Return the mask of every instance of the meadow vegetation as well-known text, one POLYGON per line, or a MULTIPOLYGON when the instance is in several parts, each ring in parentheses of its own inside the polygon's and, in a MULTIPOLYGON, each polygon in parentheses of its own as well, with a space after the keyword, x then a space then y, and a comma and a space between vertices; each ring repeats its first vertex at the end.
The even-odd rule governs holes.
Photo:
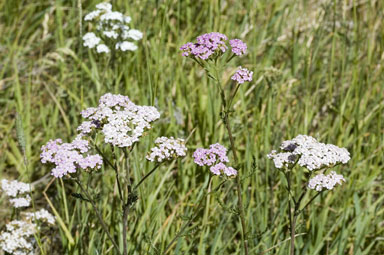
MULTIPOLYGON (((43 208, 56 216, 56 225, 44 229, 44 234, 36 235, 38 251, 42 254, 118 254, 99 221, 97 213, 82 189, 70 178, 55 179, 51 174, 52 166, 44 164, 40 160, 41 147, 51 139, 60 139, 68 143, 76 137, 76 129, 84 120, 79 112, 89 107, 97 107, 100 97, 108 93, 125 95, 135 104, 156 107, 161 116, 132 149, 128 159, 124 151, 116 152, 107 146, 102 150, 106 156, 130 168, 121 178, 134 185, 157 165, 145 159, 157 138, 163 136, 185 139, 188 150, 185 157, 162 164, 138 188, 127 216, 127 254, 244 254, 242 238, 247 239, 249 254, 290 254, 289 202, 284 175, 267 156, 283 142, 301 134, 313 136, 319 141, 347 148, 350 154, 349 163, 334 167, 345 179, 345 183, 319 195, 302 213, 296 224, 296 254, 323 255, 382 255, 384 251, 384 2, 379 0, 250 0, 200 1, 184 0, 112 1, 114 9, 130 16, 132 26, 143 32, 143 38, 136 42, 137 51, 119 52, 117 56, 101 54, 84 46, 82 38, 91 28, 84 18, 100 1, 62 0, 17 0, 2 1, 0 7, 0 179, 17 180, 33 184, 33 208, 43 208), (233 154, 221 110, 220 92, 201 66, 182 56, 180 46, 208 32, 218 32, 245 42, 248 47, 246 55, 234 59, 222 72, 221 80, 228 82, 239 65, 253 71, 253 80, 240 86, 229 113, 239 163, 234 167, 241 171, 239 182, 247 232, 243 237, 238 205, 238 186, 234 180, 211 176, 208 169, 195 164, 192 155, 197 148, 206 148, 218 142, 228 148, 228 158, 233 162, 233 154)), ((83 173, 82 179, 119 248, 123 252, 123 215, 118 201, 119 190, 114 171, 105 163, 91 174, 83 173)), ((18 217, 18 212, 10 206, 4 191, 0 196, 0 231, 9 221, 18 217)), ((296 174, 291 176, 293 183, 301 183, 304 175, 296 174)))

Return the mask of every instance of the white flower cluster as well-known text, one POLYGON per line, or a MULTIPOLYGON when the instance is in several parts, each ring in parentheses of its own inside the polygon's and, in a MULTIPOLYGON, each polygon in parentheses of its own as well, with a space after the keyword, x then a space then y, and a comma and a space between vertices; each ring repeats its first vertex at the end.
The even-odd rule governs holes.
POLYGON ((326 167, 330 167, 340 163, 346 164, 350 159, 350 153, 344 148, 340 148, 334 145, 321 143, 312 137, 304 135, 298 135, 297 137, 291 140, 285 141, 281 144, 280 148, 282 152, 273 151, 267 155, 269 159, 273 159, 276 168, 280 168, 287 167, 297 160, 299 165, 306 168, 311 171, 326 167))
POLYGON ((112 5, 108 3, 101 3, 96 5, 96 9, 85 16, 84 20, 90 22, 96 22, 96 34, 93 32, 86 33, 83 37, 83 46, 90 48, 96 48, 97 53, 110 53, 110 47, 114 47, 116 50, 127 51, 135 51, 139 47, 131 41, 137 41, 143 38, 143 34, 139 30, 131 29, 128 25, 132 19, 128 16, 126 16, 121 13, 116 11, 112 11, 112 5))
POLYGON ((337 172, 331 171, 330 174, 326 175, 322 174, 319 174, 309 180, 308 187, 310 189, 318 191, 322 191, 324 189, 332 190, 336 184, 342 184, 342 181, 346 182, 345 181, 344 177, 341 175, 335 173, 337 172))
POLYGON ((161 162, 175 158, 179 157, 183 157, 187 155, 186 154, 187 148, 186 148, 184 140, 180 138, 176 139, 172 137, 169 138, 165 137, 160 137, 155 140, 155 142, 156 146, 152 148, 150 153, 148 154, 146 158, 150 161, 154 161, 161 162))
POLYGON ((31 201, 31 197, 26 193, 30 192, 30 185, 26 183, 15 181, 17 180, 9 181, 5 179, 1 179, 1 187, 3 192, 9 197, 10 197, 9 201, 15 208, 26 207, 30 206, 31 201))
POLYGON ((151 106, 139 106, 133 103, 127 96, 115 95, 108 93, 100 98, 98 108, 89 108, 81 112, 83 117, 87 119, 78 129, 84 135, 89 133, 93 130, 101 129, 106 143, 110 143, 115 146, 122 147, 131 147, 134 143, 138 141, 145 131, 151 128, 151 123, 161 117, 160 114, 156 108, 151 106))
POLYGON ((6 225, 6 230, 0 234, 0 248, 6 252, 10 254, 19 255, 29 255, 36 254, 33 252, 36 241, 35 242, 34 235, 39 228, 35 221, 45 222, 51 225, 55 224, 55 217, 46 210, 42 209, 35 212, 27 212, 23 213, 24 219, 22 220, 16 220, 12 221, 6 225))
POLYGON ((44 209, 40 209, 39 211, 33 212, 25 212, 24 215, 27 221, 34 221, 36 220, 48 223, 48 224, 53 225, 55 222, 55 217, 46 210, 44 209))
POLYGON ((10 254, 17 255, 33 255, 35 241, 33 237, 37 230, 36 224, 30 222, 15 220, 6 225, 6 230, 0 234, 0 248, 6 252, 10 254))

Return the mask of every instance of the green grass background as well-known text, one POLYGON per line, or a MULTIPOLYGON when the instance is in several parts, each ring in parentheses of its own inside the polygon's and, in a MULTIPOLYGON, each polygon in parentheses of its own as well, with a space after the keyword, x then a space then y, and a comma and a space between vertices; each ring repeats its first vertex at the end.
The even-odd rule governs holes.
MULTIPOLYGON (((77 126, 81 123, 80 110, 96 105, 100 96, 107 92, 125 94, 138 105, 154 105, 161 111, 162 117, 134 151, 130 159, 132 180, 137 180, 154 166, 142 159, 158 135, 189 137, 187 158, 163 166, 140 189, 135 211, 129 215, 129 254, 157 254, 167 245, 191 214, 200 197, 204 194, 208 171, 193 164, 191 154, 195 148, 219 142, 229 147, 229 141, 219 116, 220 103, 217 90, 201 69, 191 60, 181 57, 178 48, 200 34, 215 31, 244 40, 248 45, 248 55, 238 59, 226 70, 224 79, 229 79, 238 64, 254 71, 254 81, 243 86, 235 99, 235 110, 231 123, 243 166, 243 193, 251 254, 258 254, 272 248, 267 254, 288 254, 288 236, 287 200, 281 176, 265 156, 282 141, 303 134, 314 136, 320 141, 348 148, 352 158, 346 166, 335 169, 346 177, 346 184, 322 195, 306 210, 298 225, 297 247, 300 254, 366 254, 384 254, 383 160, 384 156, 384 2, 380 0, 298 1, 289 0, 227 1, 168 0, 162 1, 113 1, 114 9, 132 16, 132 25, 145 33, 137 52, 125 54, 111 66, 107 65, 108 59, 82 47, 81 35, 90 30, 81 18, 95 7, 98 1, 26 0, 0 0, 0 178, 17 179, 28 182, 38 180, 51 171, 39 161, 40 147, 50 139, 61 138, 66 142, 74 138, 77 126), (23 165, 23 153, 18 145, 16 131, 16 111, 22 119, 29 170, 23 165), (271 72, 270 67, 278 68, 279 74, 271 72)), ((79 192, 71 181, 55 181, 46 193, 74 239, 73 246, 59 224, 43 237, 45 254, 113 254, 113 249, 103 233, 90 206, 70 196, 71 192, 79 192)), ((175 244, 169 254, 241 254, 240 226, 237 215, 232 212, 237 203, 235 184, 229 182, 208 199, 206 209, 175 244)), ((94 194, 99 194, 98 204, 117 239, 122 228, 113 202, 117 195, 112 170, 104 168, 90 179, 94 194)), ((35 187, 35 205, 51 210, 41 192, 47 184, 45 180, 35 187)), ((1 195, 0 228, 12 217, 5 198, 1 195)), ((216 177, 214 185, 220 182, 216 177)))

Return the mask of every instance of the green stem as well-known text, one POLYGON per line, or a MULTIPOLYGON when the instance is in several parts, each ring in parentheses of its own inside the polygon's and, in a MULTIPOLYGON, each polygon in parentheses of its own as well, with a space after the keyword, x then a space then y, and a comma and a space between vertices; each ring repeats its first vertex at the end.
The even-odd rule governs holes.
POLYGON ((89 193, 87 191, 82 185, 78 177, 75 180, 75 181, 79 186, 80 188, 87 198, 91 203, 94 210, 101 224, 103 229, 111 241, 117 252, 117 254, 121 254, 119 248, 119 247, 108 230, 108 228, 101 215, 94 201, 91 197, 89 193))
POLYGON ((161 164, 162 163, 158 164, 149 172, 144 176, 134 188, 133 190, 136 190, 149 176, 154 173, 157 168, 161 165, 161 164))
MULTIPOLYGON (((220 91, 222 103, 222 108, 223 112, 222 115, 222 119, 224 123, 230 140, 231 148, 233 154, 236 167, 239 168, 239 164, 235 144, 232 133, 231 127, 229 121, 229 106, 227 109, 227 104, 224 91, 221 85, 220 78, 218 71, 216 66, 215 70, 216 72, 217 87, 218 86, 220 91)), ((238 198, 238 206, 240 218, 240 222, 242 227, 242 241, 245 255, 248 255, 248 247, 247 232, 245 220, 245 216, 243 203, 242 198, 242 190, 240 178, 240 169, 237 169, 238 173, 236 177, 237 192, 238 198)), ((232 102, 233 98, 229 100, 232 102)), ((235 93, 233 96, 234 97, 235 93)))

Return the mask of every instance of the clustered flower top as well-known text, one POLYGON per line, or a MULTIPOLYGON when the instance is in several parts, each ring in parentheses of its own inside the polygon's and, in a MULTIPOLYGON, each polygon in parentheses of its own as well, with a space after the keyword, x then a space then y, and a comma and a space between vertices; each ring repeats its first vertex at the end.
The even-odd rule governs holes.
POLYGON ((9 181, 5 179, 1 179, 1 187, 3 192, 9 197, 10 197, 9 201, 12 205, 13 207, 17 208, 26 207, 30 206, 31 201, 31 197, 26 193, 30 192, 30 186, 29 184, 17 181, 18 180, 9 181))
POLYGON ((90 48, 96 48, 97 53, 109 53, 111 47, 121 51, 135 51, 139 47, 131 41, 137 41, 142 39, 143 34, 138 30, 132 29, 127 25, 131 22, 131 17, 123 15, 122 13, 116 11, 112 11, 112 5, 108 3, 101 3, 96 5, 96 9, 85 16, 84 20, 88 22, 94 22, 96 26, 96 31, 87 33, 83 37, 83 46, 90 48))
MULTIPOLYGON (((181 46, 180 49, 182 52, 182 56, 187 56, 204 60, 210 60, 215 59, 223 54, 228 48, 228 39, 226 35, 216 32, 212 32, 201 35, 196 38, 196 43, 189 42, 181 46)), ((234 39, 229 41, 229 45, 234 55, 240 56, 246 53, 247 47, 245 43, 238 39, 234 39)))
POLYGON ((39 220, 37 221, 45 222, 51 225, 53 225, 55 222, 55 217, 45 209, 40 209, 39 211, 33 212, 25 212, 24 215, 26 220, 29 221, 34 221, 39 220))
POLYGON ((101 167, 103 162, 101 156, 97 154, 93 155, 89 155, 86 153, 90 150, 88 141, 82 139, 81 135, 74 140, 70 143, 62 143, 62 139, 50 140, 46 145, 42 146, 42 152, 40 156, 43 164, 49 162, 55 164, 55 168, 52 169, 52 175, 59 178, 71 173, 75 173, 77 168, 88 170, 101 167))
POLYGON ((312 137, 304 135, 298 135, 297 137, 291 140, 284 141, 279 148, 283 151, 278 153, 275 149, 267 157, 273 160, 276 168, 280 168, 287 167, 291 164, 296 162, 301 166, 306 168, 311 171, 333 166, 340 163, 345 164, 350 160, 350 153, 344 148, 340 148, 334 145, 321 143, 312 137))
POLYGON ((230 78, 233 80, 238 82, 236 83, 242 84, 247 81, 249 82, 252 81, 253 72, 248 70, 247 68, 243 68, 240 66, 233 76, 230 78))
POLYGON ((182 157, 186 156, 186 154, 187 148, 186 148, 184 140, 180 138, 176 139, 172 137, 169 138, 165 137, 160 137, 155 140, 155 144, 156 146, 152 148, 150 153, 146 157, 149 161, 153 161, 162 162, 167 160, 171 160, 178 157, 182 157))
POLYGON ((151 123, 160 118, 160 114, 156 108, 151 106, 139 106, 130 101, 127 96, 115 95, 108 93, 100 98, 98 108, 91 107, 81 112, 82 116, 86 119, 78 128, 82 135, 90 134, 94 130, 99 130, 103 133, 105 142, 120 147, 131 147, 134 143, 138 141, 145 131, 151 129, 151 123))
POLYGON ((6 230, 0 234, 0 247, 6 252, 10 254, 25 255, 33 255, 35 241, 33 237, 37 230, 37 225, 33 223, 18 220, 14 220, 6 225, 6 230))
POLYGON ((15 220, 10 222, 6 224, 6 228, 0 235, 0 248, 6 252, 10 254, 19 255, 31 255, 35 254, 34 251, 36 242, 34 236, 39 229, 40 224, 36 224, 36 221, 49 223, 47 224, 52 225, 55 223, 55 218, 49 212, 42 208, 40 211, 24 213, 24 220, 15 220))
POLYGON ((309 180, 308 187, 310 189, 315 190, 320 192, 324 189, 332 190, 336 184, 337 184, 341 185, 343 180, 345 183, 345 180, 343 176, 338 174, 337 175, 335 171, 331 171, 330 174, 326 175, 322 174, 319 174, 309 180))
POLYGON ((199 148, 195 151, 193 155, 195 163, 200 166, 210 166, 210 171, 215 175, 219 175, 223 174, 229 176, 236 176, 237 172, 234 168, 226 166, 225 163, 229 162, 227 155, 227 149, 223 146, 218 143, 210 145, 209 149, 199 148))

